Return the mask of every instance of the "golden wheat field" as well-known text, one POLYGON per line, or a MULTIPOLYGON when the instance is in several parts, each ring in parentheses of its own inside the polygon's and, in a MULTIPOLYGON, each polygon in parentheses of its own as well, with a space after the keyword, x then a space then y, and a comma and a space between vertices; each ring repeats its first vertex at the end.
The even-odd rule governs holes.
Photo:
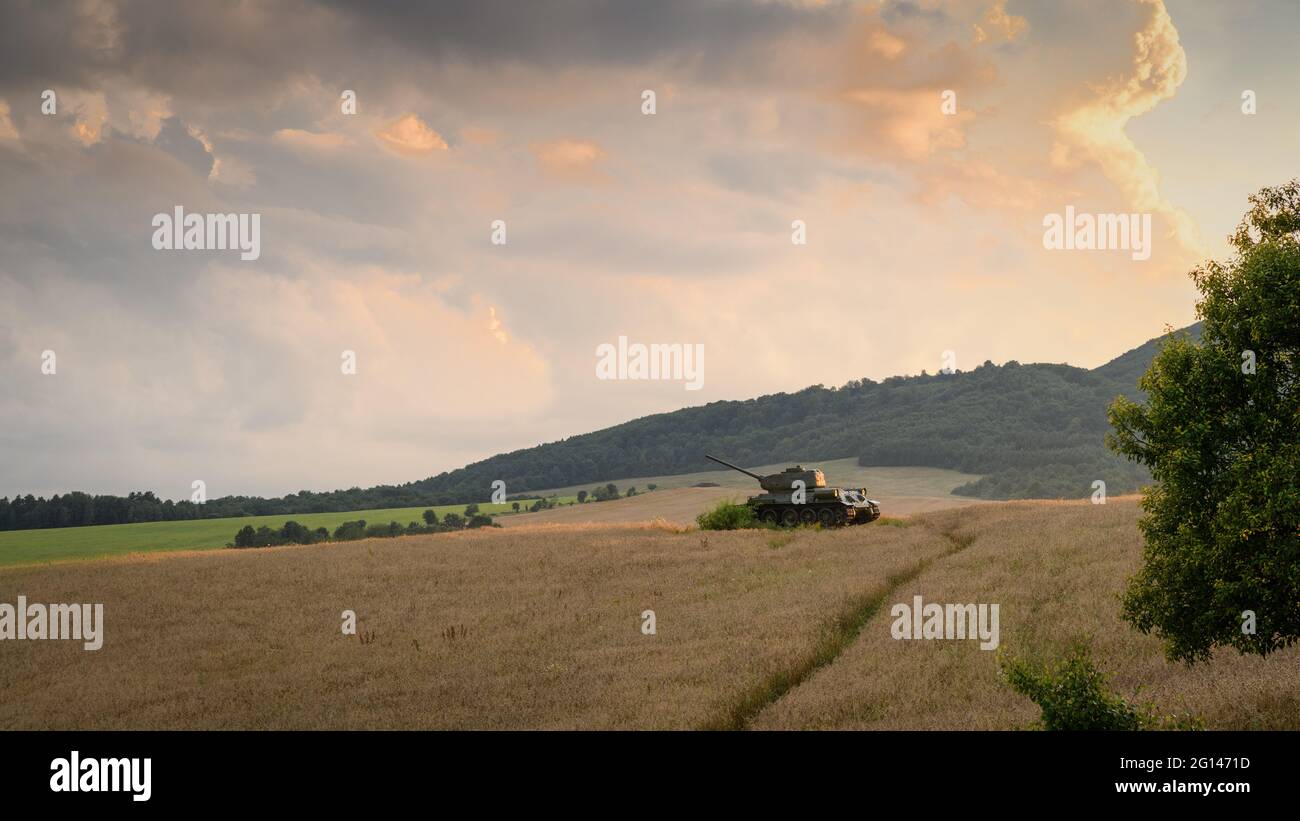
POLYGON ((85 652, 79 642, 7 641, 0 644, 0 728, 1006 728, 1030 726, 1038 709, 999 683, 995 654, 969 641, 895 641, 890 636, 890 605, 922 594, 927 601, 1000 603, 1002 648, 1024 654, 1051 652, 1082 636, 1091 640, 1099 667, 1114 674, 1114 689, 1167 711, 1196 711, 1213 728, 1300 728, 1300 655, 1294 649, 1260 661, 1224 652, 1209 664, 1191 669, 1165 662, 1155 639, 1137 634, 1119 620, 1116 595, 1140 558, 1136 503, 1129 498, 1101 506, 1067 503, 988 504, 842 530, 703 532, 664 525, 550 525, 323 545, 121 559, 0 570, 0 601, 103 602, 105 614, 103 649, 85 652), (357 635, 342 634, 342 611, 356 611, 357 635), (656 634, 644 635, 642 613, 654 610, 656 634))

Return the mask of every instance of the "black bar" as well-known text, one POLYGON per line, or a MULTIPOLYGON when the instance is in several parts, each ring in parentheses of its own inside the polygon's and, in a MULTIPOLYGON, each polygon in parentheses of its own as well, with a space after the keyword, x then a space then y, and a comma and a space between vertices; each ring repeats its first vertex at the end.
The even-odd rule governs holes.
POLYGON ((400 801, 448 812, 468 796, 492 803, 550 796, 533 807, 575 806, 610 788, 628 792, 631 810, 639 795, 667 798, 710 795, 728 805, 817 798, 808 808, 845 798, 863 810, 883 808, 889 800, 915 800, 915 812, 951 802, 971 806, 996 804, 1037 806, 1045 810, 1096 804, 1151 807, 1183 806, 1188 800, 1216 810, 1237 808, 1244 802, 1290 800, 1294 736, 1278 733, 1210 732, 1188 733, 1070 734, 1036 732, 618 733, 538 732, 180 732, 0 732, 0 777, 6 808, 16 799, 43 808, 150 810, 240 808, 285 804, 300 808, 374 807, 400 801), (135 802, 131 792, 52 792, 52 762, 76 750, 83 767, 87 759, 150 758, 149 800, 135 802), (1158 791, 1173 782, 1229 785, 1249 792, 1173 793, 1158 791), (1153 784, 1158 792, 1143 795, 1120 794, 1118 784, 1153 784), (1123 760, 1162 764, 1148 768, 1122 767, 1123 760))

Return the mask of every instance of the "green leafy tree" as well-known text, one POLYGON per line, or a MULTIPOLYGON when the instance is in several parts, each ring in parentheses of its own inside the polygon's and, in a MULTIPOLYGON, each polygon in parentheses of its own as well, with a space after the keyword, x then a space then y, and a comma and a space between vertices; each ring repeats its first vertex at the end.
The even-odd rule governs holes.
POLYGON ((427 509, 423 512, 422 517, 427 525, 432 526, 437 525, 438 521, 437 513, 432 509, 427 509))
POLYGON ((1124 617, 1139 630, 1161 636, 1169 658, 1189 662, 1207 659, 1216 646, 1232 646, 1241 652, 1264 655, 1292 644, 1300 634, 1300 181, 1250 196, 1251 207, 1231 239, 1236 255, 1226 263, 1209 262, 1191 272, 1202 297, 1197 309, 1204 322, 1200 344, 1171 335, 1138 384, 1148 397, 1144 405, 1120 396, 1111 404, 1109 446, 1148 467, 1157 484, 1145 490, 1140 528, 1145 539, 1144 564, 1129 584, 1123 600, 1124 617))
POLYGON ((597 487, 592 491, 591 496, 596 502, 617 499, 621 496, 616 485, 612 483, 609 483, 603 487, 597 487))
POLYGON ((343 523, 336 528, 333 534, 334 541, 352 541, 364 538, 367 525, 366 520, 357 520, 343 523))
POLYGON ((306 527, 295 521, 290 520, 286 522, 281 529, 280 536, 284 543, 310 544, 312 538, 311 531, 306 527))
POLYGON ((585 490, 579 490, 576 495, 577 495, 577 499, 580 504, 585 502, 588 496, 588 492, 585 490))

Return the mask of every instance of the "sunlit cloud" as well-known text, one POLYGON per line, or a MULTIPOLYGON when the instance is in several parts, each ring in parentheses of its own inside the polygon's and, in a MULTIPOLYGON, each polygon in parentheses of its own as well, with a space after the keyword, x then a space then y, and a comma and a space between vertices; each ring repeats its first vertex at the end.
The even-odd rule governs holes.
POLYGON ((1070 167, 1086 161, 1096 163, 1111 182, 1118 187, 1131 207, 1161 215, 1170 223, 1172 231, 1182 245, 1198 255, 1205 255, 1196 228, 1187 214, 1167 201, 1160 192, 1158 172, 1124 130, 1130 120, 1151 110, 1162 101, 1174 97, 1187 75, 1186 55, 1180 43, 1178 33, 1162 0, 1140 0, 1147 11, 1147 20, 1135 36, 1131 72, 1095 85, 1091 99, 1059 116, 1054 123, 1060 143, 1053 148, 1052 159, 1060 167, 1070 167))
POLYGON ((504 330, 501 320, 497 316, 496 308, 493 306, 489 306, 489 318, 488 329, 496 340, 504 345, 508 340, 508 336, 504 330))
POLYGON ((5 100, 0 100, 0 140, 19 140, 19 134, 12 121, 10 114, 10 109, 8 104, 5 100))
POLYGON ((397 153, 407 156, 424 156, 437 151, 447 151, 448 145, 444 138, 413 113, 408 113, 376 132, 376 136, 389 148, 397 153))
POLYGON ((533 146, 533 153, 540 167, 549 174, 570 179, 580 179, 591 180, 597 177, 597 166, 606 156, 606 152, 593 141, 577 139, 561 139, 537 144, 533 146))
POLYGON ((962 126, 974 118, 973 112, 963 111, 953 115, 944 115, 940 109, 940 89, 905 89, 869 88, 850 91, 844 95, 847 101, 864 109, 864 116, 871 120, 876 130, 876 135, 883 143, 906 159, 916 161, 924 160, 939 152, 962 148, 966 144, 962 126))
POLYGON ((1006 10, 1006 0, 995 0, 988 8, 982 22, 974 24, 974 42, 979 43, 997 43, 1014 41, 1024 33, 1029 25, 1024 17, 1009 14, 1006 10))
POLYGON ((278 129, 273 135, 273 140, 295 148, 313 151, 331 151, 352 144, 351 138, 342 134, 315 132, 294 128, 278 129))

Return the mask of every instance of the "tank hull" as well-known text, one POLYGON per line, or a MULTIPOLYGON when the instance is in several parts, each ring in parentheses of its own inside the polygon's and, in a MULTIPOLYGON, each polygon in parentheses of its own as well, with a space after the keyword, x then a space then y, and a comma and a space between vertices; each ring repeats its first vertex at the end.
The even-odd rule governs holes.
POLYGON ((823 492, 808 493, 802 501, 795 501, 791 493, 765 493, 749 498, 746 502, 761 522, 786 527, 819 524, 825 527, 837 527, 870 523, 880 517, 879 502, 865 498, 861 501, 852 501, 841 496, 838 488, 825 488, 823 492))

